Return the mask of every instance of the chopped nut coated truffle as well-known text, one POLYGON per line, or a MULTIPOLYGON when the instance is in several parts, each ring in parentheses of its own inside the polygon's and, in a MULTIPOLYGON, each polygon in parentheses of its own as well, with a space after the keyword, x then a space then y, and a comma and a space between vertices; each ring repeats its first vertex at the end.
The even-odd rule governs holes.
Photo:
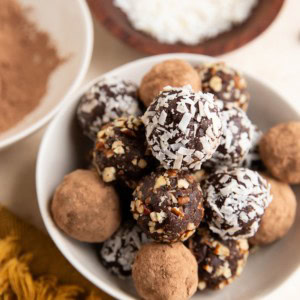
POLYGON ((190 175, 186 173, 173 170, 160 170, 144 178, 137 187, 134 193, 134 199, 131 203, 131 209, 134 218, 145 232, 155 240, 168 243, 185 240, 193 234, 203 218, 203 195, 199 184, 195 182, 194 178, 190 175))
POLYGON ((274 177, 284 182, 292 184, 300 184, 300 122, 295 121, 293 122, 281 123, 268 130, 262 138, 260 142, 260 155, 266 167, 274 177))
POLYGON ((217 101, 221 109, 230 109, 234 107, 244 109, 242 110, 246 111, 248 106, 249 100, 249 94, 247 90, 247 84, 245 78, 237 71, 232 68, 221 62, 205 64, 196 68, 198 71, 201 79, 202 87, 202 91, 206 93, 210 93, 214 94, 217 101))
POLYGON ((54 220, 58 227, 62 229, 67 234, 77 240, 91 243, 102 242, 109 238, 118 228, 120 224, 121 218, 119 199, 113 187, 104 184, 100 179, 96 172, 88 170, 77 170, 65 176, 62 182, 56 189, 51 205, 51 210, 54 220))
POLYGON ((191 86, 195 92, 200 90, 201 86, 201 82, 198 74, 192 66, 187 62, 183 60, 177 59, 163 61, 155 65, 143 78, 140 86, 139 93, 141 99, 144 103, 147 108, 150 105, 154 98, 162 91, 164 87, 169 86, 178 87, 182 87, 186 85, 191 85, 191 86))
POLYGON ((81 97, 77 110, 77 118, 84 134, 94 141, 96 138, 98 132, 103 125, 112 121, 122 116, 130 116, 128 115, 138 116, 142 114, 142 113, 139 107, 139 103, 137 93, 137 86, 133 83, 129 81, 126 81, 115 78, 103 78, 89 89, 88 92, 81 97))
POLYGON ((236 240, 222 240, 216 235, 211 232, 206 228, 202 227, 197 229, 195 234, 187 243, 189 248, 196 258, 198 265, 198 273, 199 281, 198 286, 199 290, 210 289, 222 289, 233 281, 235 277, 240 275, 246 263, 249 254, 248 249, 249 247, 246 239, 236 240))
POLYGON ((135 188, 139 180, 154 169, 156 165, 156 161, 147 147, 145 135, 145 129, 142 121, 138 118, 131 116, 119 118, 103 127, 98 133, 94 151, 94 164, 102 178, 104 182, 113 182, 117 180, 124 182, 131 188, 135 188))
POLYGON ((260 226, 257 232, 254 237, 249 240, 252 245, 265 245, 273 242, 281 238, 286 235, 293 224, 295 219, 296 213, 297 203, 295 195, 289 184, 283 183, 264 174, 262 174, 271 186, 271 194, 273 198, 271 203, 268 208, 266 208, 264 216, 262 218, 260 226))
POLYGON ((181 88, 166 87, 149 107, 142 118, 146 128, 146 137, 153 154, 161 163, 163 167, 167 169, 190 170, 199 170, 203 162, 211 158, 213 154, 219 145, 222 132, 222 124, 219 114, 219 110, 213 99, 212 94, 203 94, 202 92, 194 93, 189 86, 181 88))
POLYGON ((181 243, 177 243, 169 245, 165 244, 150 243, 142 246, 137 255, 132 268, 132 273, 134 284, 139 295, 142 299, 149 300, 187 300, 196 292, 198 282, 197 267, 197 263, 191 252, 181 243))

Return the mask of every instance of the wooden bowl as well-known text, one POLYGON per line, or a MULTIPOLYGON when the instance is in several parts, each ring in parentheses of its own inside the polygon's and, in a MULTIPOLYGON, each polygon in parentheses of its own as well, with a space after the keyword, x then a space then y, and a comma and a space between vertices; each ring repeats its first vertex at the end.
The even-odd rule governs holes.
POLYGON ((198 53, 215 56, 231 51, 240 47, 252 40, 264 31, 272 22, 278 14, 283 4, 284 0, 260 0, 250 16, 243 24, 236 26, 231 30, 221 34, 216 37, 203 42, 195 46, 191 46, 180 43, 172 44, 165 44, 159 42, 150 36, 136 30, 132 27, 125 14, 118 8, 114 6, 112 0, 87 0, 91 9, 96 17, 111 33, 124 42, 136 49, 149 54, 155 54, 181 52, 198 53))

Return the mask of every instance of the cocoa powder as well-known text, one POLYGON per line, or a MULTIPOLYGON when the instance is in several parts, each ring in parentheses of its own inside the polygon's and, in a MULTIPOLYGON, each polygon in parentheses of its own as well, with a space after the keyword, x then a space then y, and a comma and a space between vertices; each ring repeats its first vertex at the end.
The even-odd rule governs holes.
POLYGON ((38 105, 41 99, 46 94, 48 80, 51 73, 62 61, 59 57, 56 49, 51 42, 48 34, 39 30, 35 24, 27 18, 25 9, 15 0, 1 0, 0 3, 0 115, 0 133, 7 130, 20 121, 38 105))

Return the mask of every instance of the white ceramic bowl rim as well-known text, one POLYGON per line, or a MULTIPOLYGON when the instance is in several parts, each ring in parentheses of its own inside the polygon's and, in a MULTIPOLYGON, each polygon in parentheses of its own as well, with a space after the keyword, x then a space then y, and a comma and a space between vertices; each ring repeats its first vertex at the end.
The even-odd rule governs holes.
MULTIPOLYGON (((93 283, 104 291, 117 299, 132 300, 133 298, 120 293, 111 286, 102 281, 99 281, 98 278, 85 269, 83 264, 78 264, 77 259, 73 254, 73 253, 65 249, 64 245, 59 236, 60 234, 52 228, 51 220, 44 209, 44 205, 41 200, 43 191, 41 190, 42 184, 40 181, 40 175, 43 171, 41 167, 42 163, 41 164, 42 155, 46 150, 46 141, 48 136, 55 126, 55 124, 59 117, 64 114, 74 102, 77 102, 80 96, 85 92, 96 82, 101 78, 105 76, 114 76, 120 72, 123 68, 127 68, 133 65, 138 68, 140 63, 155 61, 159 57, 163 60, 177 58, 183 59, 187 61, 200 58, 206 61, 216 61, 217 59, 207 56, 194 54, 175 53, 173 54, 167 54, 157 55, 139 59, 121 66, 96 78, 85 85, 75 94, 71 95, 66 104, 56 117, 52 121, 43 137, 40 147, 37 160, 36 169, 36 185, 39 208, 45 225, 51 237, 61 252, 67 259, 79 272, 93 283)), ((286 98, 279 93, 268 81, 259 79, 260 82, 274 93, 278 95, 279 98, 283 99, 286 98)), ((240 67, 239 69, 250 78, 257 80, 255 76, 243 71, 240 67)), ((286 105, 289 109, 294 110, 287 102, 286 105)))
POLYGON ((86 74, 90 64, 93 49, 94 31, 91 14, 88 7, 86 1, 79 0, 78 3, 83 16, 84 22, 86 29, 86 36, 85 45, 86 47, 85 52, 85 56, 82 62, 80 70, 75 78, 73 82, 70 86, 65 95, 59 103, 43 117, 38 120, 31 125, 26 128, 18 133, 12 135, 0 141, 0 149, 4 148, 30 135, 39 129, 47 123, 63 106, 65 102, 67 102, 72 93, 76 91, 79 86, 84 78, 86 74))

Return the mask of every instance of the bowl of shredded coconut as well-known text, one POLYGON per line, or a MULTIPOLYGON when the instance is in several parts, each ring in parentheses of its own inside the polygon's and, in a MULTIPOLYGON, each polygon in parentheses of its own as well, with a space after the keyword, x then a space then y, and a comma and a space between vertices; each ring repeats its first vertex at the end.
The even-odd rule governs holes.
POLYGON ((175 0, 114 0, 110 1, 94 0, 88 0, 90 5, 96 16, 104 26, 120 39, 139 50, 151 54, 174 52, 187 52, 217 55, 236 49, 253 39, 266 29, 274 20, 283 4, 283 0, 275 0, 271 2, 266 0, 200 0, 191 0, 187 1, 175 0))

